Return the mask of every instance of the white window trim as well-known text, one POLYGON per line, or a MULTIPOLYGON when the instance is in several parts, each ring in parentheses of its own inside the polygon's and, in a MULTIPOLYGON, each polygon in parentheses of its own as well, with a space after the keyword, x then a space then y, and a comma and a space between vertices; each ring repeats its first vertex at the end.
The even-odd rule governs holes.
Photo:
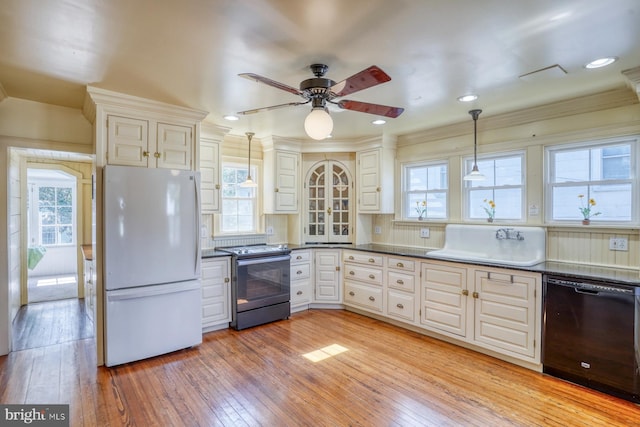
POLYGON ((445 209, 445 218, 431 218, 425 217, 424 221, 439 222, 446 222, 450 220, 450 163, 448 159, 440 159, 438 160, 408 162, 404 162, 400 164, 401 181, 400 210, 399 220, 404 221, 417 222, 417 220, 411 218, 405 217, 406 200, 407 170, 408 168, 424 166, 424 167, 445 166, 447 171, 447 184, 445 189, 433 190, 425 190, 425 192, 445 192, 447 201, 445 209))
MULTIPOLYGON (((526 210, 527 196, 527 158, 525 150, 517 150, 515 151, 488 153, 481 155, 477 155, 477 160, 495 159, 509 157, 520 156, 522 161, 521 176, 522 185, 518 186, 502 186, 498 188, 522 188, 522 197, 520 209, 521 215, 521 219, 495 219, 495 222, 520 223, 526 223, 528 219, 526 210)), ((462 218, 467 222, 480 223, 486 223, 485 219, 475 219, 470 218, 470 202, 469 191, 471 188, 471 181, 466 181, 462 178, 472 170, 466 168, 467 162, 474 162, 474 156, 466 156, 461 158, 461 184, 462 204, 461 208, 463 212, 462 218)), ((479 173, 484 173, 481 169, 479 173)), ((492 185, 491 188, 497 188, 492 185)))
MULTIPOLYGON (((640 155, 639 151, 640 135, 631 135, 618 137, 561 144, 548 145, 544 147, 544 180, 545 224, 552 225, 572 225, 579 224, 581 220, 555 220, 552 218, 553 196, 551 179, 552 167, 551 157, 553 152, 584 148, 590 148, 609 145, 617 145, 629 142, 631 146, 630 173, 631 190, 632 198, 631 204, 632 208, 631 221, 598 221, 598 225, 605 225, 620 227, 634 227, 640 224, 640 198, 636 195, 640 188, 640 155)), ((612 184, 618 180, 610 180, 612 184)), ((626 183, 629 180, 622 180, 626 183)))
POLYGON ((33 192, 30 188, 28 192, 31 207, 35 210, 29 219, 30 223, 30 228, 37 237, 37 242, 29 242, 29 245, 39 245, 51 248, 59 248, 72 246, 76 246, 78 240, 77 213, 77 181, 61 180, 49 180, 33 179, 29 182, 34 185, 33 192), (41 227, 39 221, 39 202, 38 189, 42 187, 70 188, 72 196, 72 240, 70 243, 54 244, 43 244, 41 240, 42 236, 41 227))
MULTIPOLYGON (((256 159, 252 158, 250 163, 251 169, 256 171, 251 174, 253 179, 258 185, 256 189, 256 201, 254 211, 256 226, 256 230, 244 233, 235 232, 231 233, 223 232, 221 226, 222 212, 213 216, 213 226, 215 236, 233 237, 234 236, 252 236, 264 233, 264 220, 263 207, 262 199, 263 189, 263 163, 261 159, 256 159)), ((233 156, 222 156, 220 166, 221 176, 225 164, 243 166, 247 166, 247 159, 233 156)), ((221 192, 220 197, 221 210, 223 197, 221 192)))

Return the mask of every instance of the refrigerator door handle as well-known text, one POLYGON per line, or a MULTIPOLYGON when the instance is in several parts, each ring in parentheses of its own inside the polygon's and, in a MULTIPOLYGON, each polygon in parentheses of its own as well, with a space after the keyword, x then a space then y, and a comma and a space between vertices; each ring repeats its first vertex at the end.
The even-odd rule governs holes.
POLYGON ((109 291, 106 292, 107 302, 111 302, 129 300, 154 296, 185 292, 200 289, 201 285, 199 280, 191 281, 162 285, 146 286, 138 288, 133 288, 109 291))

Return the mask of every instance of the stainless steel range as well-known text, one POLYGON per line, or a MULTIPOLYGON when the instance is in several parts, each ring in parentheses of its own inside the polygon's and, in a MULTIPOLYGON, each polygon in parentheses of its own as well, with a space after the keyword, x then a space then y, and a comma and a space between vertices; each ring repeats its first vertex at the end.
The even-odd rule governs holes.
POLYGON ((232 269, 232 321, 229 326, 239 330, 278 320, 287 319, 290 315, 290 249, 285 245, 254 245, 248 246, 220 248, 220 250, 231 253, 233 258, 232 269))

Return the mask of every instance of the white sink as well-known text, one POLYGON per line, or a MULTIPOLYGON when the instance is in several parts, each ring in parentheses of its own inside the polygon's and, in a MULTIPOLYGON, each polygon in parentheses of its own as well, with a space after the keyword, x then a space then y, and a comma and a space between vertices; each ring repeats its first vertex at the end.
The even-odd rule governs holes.
POLYGON ((545 230, 540 227, 511 227, 451 224, 446 226, 445 237, 445 244, 443 249, 427 252, 426 256, 434 258, 446 260, 480 262, 524 267, 531 266, 545 261, 545 251, 546 247, 545 230))

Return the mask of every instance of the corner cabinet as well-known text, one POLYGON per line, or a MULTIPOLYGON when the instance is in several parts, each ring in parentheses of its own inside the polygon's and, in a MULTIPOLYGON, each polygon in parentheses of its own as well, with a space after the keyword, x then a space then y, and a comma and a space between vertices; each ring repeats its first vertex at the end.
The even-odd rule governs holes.
POLYGON ((341 257, 341 249, 314 249, 314 281, 315 287, 314 298, 314 302, 323 303, 342 303, 341 257))
POLYGON ((300 153, 296 152, 273 149, 268 149, 263 152, 264 176, 264 213, 269 214, 276 214, 281 213, 290 214, 299 212, 299 187, 300 161, 301 157, 300 153))
POLYGON ((224 257, 206 258, 202 260, 201 271, 202 281, 202 323, 203 331, 206 332, 218 329, 228 328, 231 319, 230 280, 230 257, 226 256, 224 257))
POLYGON ((357 152, 356 156, 358 172, 357 173, 358 179, 357 183, 358 207, 358 212, 362 213, 389 214, 394 213, 394 178, 395 156, 395 149, 381 147, 357 152))

